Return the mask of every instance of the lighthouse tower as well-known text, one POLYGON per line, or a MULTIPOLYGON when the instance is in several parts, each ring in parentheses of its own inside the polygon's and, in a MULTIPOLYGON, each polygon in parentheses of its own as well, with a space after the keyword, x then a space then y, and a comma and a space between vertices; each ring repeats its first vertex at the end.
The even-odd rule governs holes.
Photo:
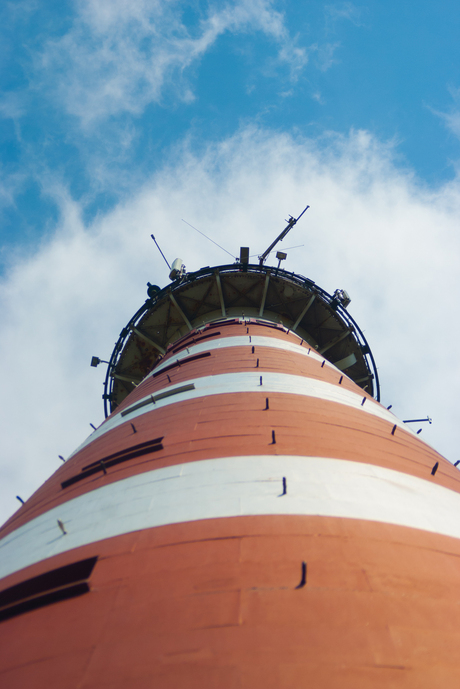
POLYGON ((162 289, 149 285, 148 298, 120 334, 109 364, 105 390, 106 419, 0 530, 0 687, 7 689, 348 689, 459 687, 460 679, 460 482, 457 470, 379 403, 379 382, 370 347, 347 309, 349 298, 343 290, 328 294, 311 280, 275 267, 249 264, 245 250, 237 263, 186 273, 181 261, 174 263, 171 284, 162 289))

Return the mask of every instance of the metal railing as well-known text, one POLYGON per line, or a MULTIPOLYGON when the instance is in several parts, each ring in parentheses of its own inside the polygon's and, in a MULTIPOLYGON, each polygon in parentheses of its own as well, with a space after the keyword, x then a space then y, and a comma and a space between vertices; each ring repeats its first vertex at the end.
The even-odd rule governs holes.
POLYGON ((181 278, 169 284, 157 292, 153 298, 147 299, 122 330, 111 355, 104 384, 104 392, 103 396, 105 417, 109 416, 108 403, 111 398, 114 380, 111 374, 115 369, 125 344, 132 330, 145 313, 151 310, 158 303, 171 292, 175 291, 202 278, 213 276, 218 270, 219 274, 242 272, 265 274, 269 273, 304 288, 318 296, 336 312, 347 326, 353 328, 352 334, 361 349, 369 375, 374 380, 374 398, 380 402, 380 386, 377 368, 371 350, 363 333, 356 322, 342 305, 332 296, 313 281, 299 274, 268 266, 256 264, 244 264, 238 263, 203 268, 192 273, 187 273, 181 278))

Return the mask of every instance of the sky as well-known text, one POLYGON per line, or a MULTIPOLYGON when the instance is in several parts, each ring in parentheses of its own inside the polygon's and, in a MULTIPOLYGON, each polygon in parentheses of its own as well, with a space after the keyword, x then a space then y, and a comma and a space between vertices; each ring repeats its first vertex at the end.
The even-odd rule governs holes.
POLYGON ((102 385, 106 371, 89 367, 93 354, 107 360, 120 331, 146 298, 146 281, 166 286, 169 272, 150 237, 153 232, 170 262, 179 255, 190 271, 232 259, 184 222, 190 223, 237 257, 240 245, 250 245, 252 254, 261 253, 284 227, 289 214, 297 216, 308 203, 311 207, 279 248, 290 247, 285 267, 309 277, 329 292, 344 287, 353 299, 348 309, 365 333, 379 369, 383 402, 401 419, 431 417, 419 436, 455 463, 460 457, 457 439, 460 375, 457 347, 460 337, 456 298, 459 285, 460 137, 460 13, 454 0, 392 0, 357 3, 289 0, 178 1, 174 0, 5 0, 0 7, 0 356, 1 368, 0 523, 20 507, 17 494, 25 500, 61 464, 58 455, 68 456, 103 419, 102 385))

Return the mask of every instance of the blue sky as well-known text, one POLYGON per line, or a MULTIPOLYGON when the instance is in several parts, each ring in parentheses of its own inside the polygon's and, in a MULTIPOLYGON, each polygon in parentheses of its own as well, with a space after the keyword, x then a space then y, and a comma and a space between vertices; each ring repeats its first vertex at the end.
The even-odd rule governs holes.
MULTIPOLYGON (((459 155, 460 14, 454 1, 338 3, 246 1, 226 4, 199 2, 46 2, 27 0, 2 4, 2 58, 0 111, 2 159, 1 178, 2 244, 7 248, 37 242, 54 228, 60 212, 54 189, 62 185, 82 206, 86 221, 113 207, 144 179, 167 163, 177 142, 187 138, 194 149, 228 136, 247 124, 327 141, 329 132, 346 134, 352 129, 365 129, 383 141, 393 141, 399 165, 408 167, 431 187, 454 178, 459 155)), ((3 264, 8 263, 8 251, 2 251, 3 264)))
POLYGON ((248 243, 259 253, 282 228, 288 213, 298 214, 308 202, 312 206, 290 243, 305 245, 289 257, 289 268, 310 276, 330 292, 339 286, 353 292, 352 314, 366 332, 381 370, 384 398, 401 417, 431 415, 437 421, 423 432, 426 439, 455 462, 457 405, 454 395, 439 393, 440 381, 460 382, 455 344, 460 334, 452 315, 458 279, 460 189, 458 175, 460 124, 460 14, 454 1, 336 3, 257 0, 235 0, 225 3, 154 0, 91 0, 65 1, 19 0, 3 3, 0 10, 0 227, 1 351, 4 417, 8 424, 0 467, 4 496, 0 515, 5 517, 17 507, 13 495, 27 496, 56 467, 57 454, 69 454, 88 432, 88 424, 102 421, 101 376, 87 365, 92 353, 107 359, 118 332, 143 300, 146 280, 164 285, 168 276, 149 238, 153 231, 170 259, 180 252, 191 270, 228 258, 182 222, 184 218, 237 254, 239 245, 248 243))

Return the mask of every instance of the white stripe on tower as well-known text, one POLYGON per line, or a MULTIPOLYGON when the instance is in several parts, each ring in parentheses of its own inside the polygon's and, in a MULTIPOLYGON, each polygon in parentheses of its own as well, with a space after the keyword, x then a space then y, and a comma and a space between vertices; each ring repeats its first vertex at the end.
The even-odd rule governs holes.
POLYGON ((50 510, 15 530, 0 542, 0 578, 41 560, 81 546, 142 529, 200 520, 259 515, 309 515, 376 521, 460 538, 460 494, 416 477, 374 465, 321 457, 304 457, 261 455, 213 459, 161 468, 127 478, 88 492, 50 510), (65 526, 67 533, 63 536, 57 525, 58 518, 65 526))
POLYGON ((274 337, 242 335, 244 336, 233 336, 223 337, 215 340, 192 344, 175 355, 169 356, 166 359, 156 366, 148 377, 155 374, 171 364, 193 355, 215 350, 221 350, 230 347, 247 347, 249 346, 269 348, 301 355, 308 356, 318 361, 325 361, 325 365, 329 367, 335 368, 333 364, 317 353, 315 349, 299 338, 299 342, 295 343, 274 337), (304 342, 303 346, 300 342, 304 342))
POLYGON ((154 396, 168 389, 170 396, 155 401, 151 400, 152 395, 145 396, 108 419, 76 449, 72 456, 80 451, 94 440, 122 424, 151 411, 180 402, 198 399, 206 396, 233 393, 280 393, 305 396, 332 402, 363 411, 400 427, 412 433, 411 429, 381 405, 370 398, 366 398, 366 402, 363 406, 363 394, 359 394, 332 383, 312 378, 257 369, 256 371, 220 374, 185 380, 178 384, 156 390, 154 396), (182 391, 187 385, 191 388, 182 391), (178 394, 173 394, 176 389, 178 394))

